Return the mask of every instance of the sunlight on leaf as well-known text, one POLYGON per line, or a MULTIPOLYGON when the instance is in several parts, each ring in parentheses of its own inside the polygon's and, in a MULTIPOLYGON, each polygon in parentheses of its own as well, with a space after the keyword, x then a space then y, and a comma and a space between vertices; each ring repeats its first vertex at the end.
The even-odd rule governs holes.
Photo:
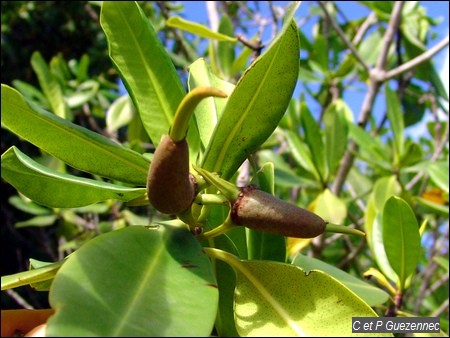
POLYGON ((307 274, 300 268, 289 264, 264 261, 251 261, 241 260, 232 255, 217 249, 205 248, 206 252, 209 256, 223 260, 233 267, 237 275, 237 281, 235 293, 235 313, 236 327, 240 335, 249 337, 272 336, 352 336, 352 317, 377 317, 375 311, 359 297, 337 280, 323 272, 314 270, 307 274))

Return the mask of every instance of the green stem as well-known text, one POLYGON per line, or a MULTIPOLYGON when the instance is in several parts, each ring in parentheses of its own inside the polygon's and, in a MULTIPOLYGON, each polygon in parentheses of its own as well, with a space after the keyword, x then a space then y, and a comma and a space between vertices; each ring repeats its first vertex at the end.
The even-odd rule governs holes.
POLYGON ((236 186, 229 182, 221 178, 217 175, 210 172, 202 168, 193 165, 193 167, 209 184, 213 185, 232 203, 237 200, 240 192, 236 186))
POLYGON ((227 232, 233 228, 238 226, 231 221, 230 215, 228 215, 228 216, 224 223, 213 229, 204 233, 199 235, 197 238, 200 240, 206 240, 223 234, 227 232))
POLYGON ((184 211, 177 214, 178 219, 179 219, 183 222, 188 225, 191 230, 195 228, 195 227, 200 225, 198 223, 193 217, 191 208, 186 209, 188 210, 184 210, 184 211))
POLYGON ((189 123, 191 116, 199 102, 203 99, 211 96, 224 98, 228 96, 225 93, 218 89, 211 87, 196 87, 187 94, 183 99, 179 105, 175 114, 172 126, 169 132, 170 137, 174 142, 178 142, 184 140, 186 136, 189 123))
POLYGON ((223 195, 215 194, 198 194, 195 200, 195 203, 203 205, 228 205, 229 203, 228 199, 223 195))
POLYGON ((363 237, 367 236, 366 235, 365 233, 359 230, 347 227, 347 226, 340 225, 329 223, 327 223, 325 230, 325 231, 330 232, 348 234, 355 235, 363 237))

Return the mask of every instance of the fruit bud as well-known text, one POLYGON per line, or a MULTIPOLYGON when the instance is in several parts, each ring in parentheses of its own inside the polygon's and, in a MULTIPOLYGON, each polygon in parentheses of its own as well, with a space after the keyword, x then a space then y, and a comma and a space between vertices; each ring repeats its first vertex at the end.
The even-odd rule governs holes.
POLYGON ((150 167, 147 180, 147 193, 149 201, 158 211, 168 214, 177 214, 189 208, 194 200, 196 193, 196 186, 194 178, 189 172, 189 151, 186 139, 176 142, 168 135, 164 135, 155 151, 150 167))
POLYGON ((210 87, 196 87, 187 94, 180 103, 175 114, 174 119, 168 134, 163 136, 155 151, 149 170, 147 180, 147 194, 149 201, 158 211, 168 214, 178 214, 188 209, 192 204, 197 193, 197 185, 194 178, 189 171, 189 148, 186 139, 187 130, 190 119, 196 107, 201 100, 210 97, 227 97, 225 93, 218 89, 210 87))
POLYGON ((283 235, 288 237, 307 238, 312 238, 322 234, 325 230, 327 223, 319 216, 307 210, 282 200, 253 186, 248 186, 240 189, 240 193, 236 201, 232 204, 231 213, 231 219, 235 224, 240 225, 256 230, 283 235))

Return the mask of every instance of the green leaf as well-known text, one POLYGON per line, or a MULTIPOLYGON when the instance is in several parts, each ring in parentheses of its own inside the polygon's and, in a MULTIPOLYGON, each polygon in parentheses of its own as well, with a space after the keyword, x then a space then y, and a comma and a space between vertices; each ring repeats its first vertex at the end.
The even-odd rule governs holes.
POLYGON ((404 126, 403 115, 401 110, 400 101, 396 93, 392 91, 388 85, 386 85, 386 99, 387 115, 389 119, 391 128, 393 135, 395 148, 394 157, 395 165, 399 165, 400 156, 402 156, 404 152, 404 126))
POLYGON ((245 158, 258 149, 261 144, 272 134, 286 110, 295 87, 298 74, 299 43, 295 21, 293 21, 283 31, 265 53, 256 60, 247 70, 238 83, 235 89, 229 98, 222 116, 215 129, 203 161, 203 167, 209 171, 221 172, 224 179, 229 179, 236 171, 243 162, 245 158))
POLYGON ((449 260, 450 259, 439 256, 434 256, 433 259, 436 262, 447 272, 449 272, 449 260))
MULTIPOLYGON (((227 79, 232 77, 234 75, 230 73, 233 61, 235 58, 235 43, 227 41, 217 41, 217 55, 220 66, 222 73, 227 79)), ((219 25, 218 29, 220 33, 230 36, 234 35, 234 26, 231 20, 228 15, 222 15, 219 25)))
POLYGON ((392 281, 397 282, 397 277, 389 263, 384 246, 382 232, 382 227, 383 209, 386 201, 393 195, 397 195, 401 193, 401 187, 394 175, 378 179, 373 186, 373 190, 369 198, 365 214, 365 229, 367 241, 369 246, 372 251, 377 264, 384 274, 392 281))
POLYGON ((263 261, 245 261, 219 250, 209 248, 205 248, 208 255, 223 260, 234 267, 237 277, 235 296, 235 318, 237 330, 240 336, 279 336, 283 337, 294 336, 351 336, 352 316, 377 317, 375 311, 352 291, 334 278, 321 271, 312 270, 308 274, 300 268, 293 265, 283 263, 263 261))
POLYGON ((14 145, 4 153, 1 158, 1 175, 3 179, 12 185, 24 195, 39 204, 56 208, 70 208, 83 206, 110 199, 115 199, 124 201, 128 201, 144 194, 145 194, 145 188, 131 188, 85 178, 77 177, 69 174, 61 173, 46 167, 34 161, 19 150, 14 145))
POLYGON ((27 101, 14 89, 2 83, 1 93, 2 107, 1 121, 3 126, 19 136, 75 168, 90 173, 128 183, 145 186, 146 182, 149 163, 145 157, 110 140, 99 134, 74 124, 46 111, 27 101))
POLYGON ((400 162, 399 163, 401 171, 404 167, 407 167, 415 164, 421 160, 422 160, 423 156, 423 152, 422 147, 420 144, 412 142, 405 142, 405 150, 400 158, 400 162))
POLYGON ((448 161, 446 162, 439 162, 429 163, 428 161, 427 167, 427 171, 429 174, 432 181, 440 188, 444 191, 448 193, 449 191, 449 165, 448 161))
POLYGON ((285 134, 286 139, 293 158, 298 164, 313 175, 317 181, 320 181, 320 176, 313 162, 311 153, 306 143, 300 139, 298 134, 291 130, 287 130, 285 134))
POLYGON ((392 171, 392 161, 390 156, 391 154, 389 150, 386 145, 381 142, 379 138, 375 138, 366 131, 357 125, 351 123, 348 124, 349 130, 349 135, 358 145, 360 147, 358 156, 362 158, 366 161, 376 166, 387 170, 392 171))
POLYGON ((65 261, 60 261, 62 262, 51 263, 42 267, 37 268, 26 271, 20 272, 15 274, 3 276, 1 278, 1 290, 5 290, 22 286, 49 280, 53 278, 64 262, 65 261))
POLYGON ((26 221, 23 221, 15 223, 15 227, 18 228, 28 227, 32 226, 37 227, 43 227, 53 225, 58 218, 57 215, 38 215, 26 221))
POLYGON ((348 124, 346 116, 352 114, 350 108, 340 99, 328 106, 324 114, 323 119, 325 130, 325 154, 330 174, 334 174, 338 168, 341 160, 347 148, 348 124))
POLYGON ((30 200, 19 197, 21 196, 14 195, 16 196, 11 196, 8 200, 8 202, 16 208, 26 213, 28 213, 34 215, 47 215, 53 212, 49 209, 45 207, 43 207, 37 204, 30 200))
POLYGON ((193 22, 189 21, 177 16, 172 16, 166 21, 166 25, 174 28, 178 28, 197 35, 204 38, 214 39, 220 41, 236 42, 237 39, 228 35, 215 32, 203 25, 193 22))
MULTIPOLYGON (((215 270, 215 275, 217 280, 219 292, 219 306, 215 324, 215 328, 217 331, 218 337, 239 337, 235 327, 234 312, 234 293, 236 282, 236 276, 231 266, 220 260, 213 260, 213 266, 215 270)), ((227 234, 211 239, 212 243, 207 243, 204 245, 209 246, 214 245, 215 248, 219 248, 238 256, 238 252, 236 247, 227 234)))
POLYGON ((383 304, 389 300, 389 294, 382 290, 346 272, 318 259, 298 254, 291 263, 303 269, 307 273, 312 270, 320 270, 337 279, 351 290, 370 306, 375 306, 383 304))
POLYGON ((62 263, 63 262, 57 262, 55 267, 55 263, 51 262, 38 261, 38 260, 29 258, 29 269, 32 270, 38 269, 46 267, 52 269, 50 270, 53 274, 52 278, 47 279, 42 281, 30 283, 30 286, 37 291, 49 291, 55 275, 62 263))
POLYGON ((90 63, 90 59, 88 54, 83 54, 81 58, 77 64, 76 65, 76 73, 77 81, 80 83, 89 79, 89 74, 88 72, 90 63))
POLYGON ((133 101, 147 132, 155 146, 159 144, 161 136, 168 133, 175 112, 185 93, 184 89, 173 64, 153 28, 137 2, 133 1, 127 2, 123 1, 117 2, 102 2, 100 22, 108 41, 110 57, 118 71, 133 101))
POLYGON ((132 101, 128 95, 123 95, 114 101, 110 106, 106 114, 106 124, 108 132, 112 132, 116 131, 120 128, 130 123, 134 116, 134 107, 132 101))
POLYGON ((302 101, 301 106, 301 117, 302 125, 305 135, 305 141, 310 151, 312 160, 319 176, 321 182, 325 182, 325 180, 328 174, 328 168, 325 161, 324 144, 319 124, 315 120, 307 106, 305 101, 302 101))
POLYGON ((371 65, 375 65, 376 62, 381 50, 382 46, 383 36, 381 31, 377 30, 374 30, 367 35, 365 37, 361 42, 358 48, 358 51, 363 60, 365 60, 366 64, 371 65))
MULTIPOLYGON (((234 59, 231 67, 230 74, 234 76, 245 68, 249 61, 252 55, 253 51, 253 50, 247 47, 244 47, 241 51, 241 53, 234 59)), ((253 41, 257 39, 255 38, 251 39, 249 41, 253 41)))
MULTIPOLYGON (((224 98, 209 97, 200 102, 195 109, 194 113, 199 132, 201 142, 205 149, 208 145, 213 132, 216 125, 221 116, 228 99, 224 98)), ((200 58, 189 67, 189 77, 188 81, 190 90, 196 87, 213 87, 221 90, 229 96, 233 91, 235 86, 232 84, 219 78, 212 72, 210 67, 206 62, 204 58, 200 58)))
POLYGON ((386 202, 383 212, 383 241, 387 257, 391 266, 396 273, 399 279, 399 287, 400 291, 404 290, 406 280, 415 270, 419 260, 421 252, 419 228, 417 220, 413 211, 409 205, 400 197, 392 196, 386 202))
POLYGON ((80 107, 85 104, 94 99, 99 92, 100 85, 98 81, 88 80, 77 87, 77 91, 71 93, 66 96, 66 101, 69 108, 72 109, 80 107))
POLYGON ((284 159, 273 151, 269 150, 263 150, 258 152, 258 156, 259 160, 263 163, 267 162, 271 162, 274 164, 275 176, 275 185, 281 187, 285 187, 290 188, 294 186, 301 186, 307 188, 317 188, 316 182, 312 180, 305 177, 299 176, 289 165, 284 159))
POLYGON ((442 205, 442 204, 431 201, 424 198, 418 197, 414 197, 414 201, 417 201, 418 203, 419 204, 432 212, 442 216, 448 218, 449 214, 449 209, 448 205, 442 205))
POLYGON ((31 64, 38 78, 38 80, 44 94, 49 102, 51 111, 58 116, 65 119, 69 119, 68 110, 64 99, 62 90, 57 80, 50 71, 47 64, 39 52, 35 51, 32 55, 31 60, 31 64))
POLYGON ((322 73, 326 73, 329 69, 328 58, 328 50, 329 48, 327 39, 322 35, 317 35, 315 39, 313 47, 311 51, 310 61, 317 65, 318 70, 322 73))
POLYGON ((313 202, 314 208, 314 212, 325 220, 330 223, 337 224, 342 224, 345 220, 347 216, 347 206, 339 197, 335 195, 327 188, 322 191, 313 202))
POLYGON ((95 237, 69 256, 55 277, 49 296, 50 303, 56 313, 48 320, 47 332, 49 336, 169 336, 207 336, 211 334, 216 316, 218 299, 217 286, 208 257, 204 254, 199 243, 185 227, 161 226, 150 227, 134 226, 114 231, 95 237))
POLYGON ((16 88, 27 100, 36 102, 40 105, 45 108, 49 108, 49 104, 47 98, 42 93, 39 89, 28 83, 23 81, 17 80, 13 80, 12 83, 14 88, 16 88))

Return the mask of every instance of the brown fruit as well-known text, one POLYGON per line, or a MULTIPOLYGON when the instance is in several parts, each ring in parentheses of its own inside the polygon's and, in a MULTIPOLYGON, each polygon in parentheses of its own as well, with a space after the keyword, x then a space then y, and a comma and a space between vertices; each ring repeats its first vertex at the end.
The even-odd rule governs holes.
POLYGON ((251 186, 248 186, 241 189, 238 199, 233 203, 231 211, 231 217, 234 223, 240 225, 256 230, 283 235, 288 237, 307 238, 312 238, 322 234, 325 230, 326 222, 319 216, 307 210, 282 200, 270 194, 251 186))
POLYGON ((187 141, 184 139, 178 142, 173 141, 169 135, 164 135, 154 154, 149 170, 147 182, 147 194, 150 202, 158 211, 168 214, 176 214, 189 208, 194 200, 196 193, 196 186, 194 178, 189 172, 189 151, 187 141))

